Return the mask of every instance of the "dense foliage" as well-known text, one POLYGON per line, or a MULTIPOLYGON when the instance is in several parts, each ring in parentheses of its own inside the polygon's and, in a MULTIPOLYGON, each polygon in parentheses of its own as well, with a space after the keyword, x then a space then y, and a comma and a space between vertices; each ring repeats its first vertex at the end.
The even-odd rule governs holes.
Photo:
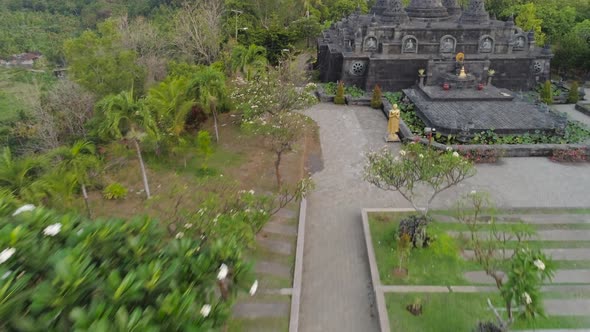
MULTIPOLYGON (((148 331, 208 329, 221 326, 229 314, 229 308, 239 289, 247 290, 253 281, 249 265, 242 258, 243 247, 229 228, 222 237, 211 237, 197 228, 186 228, 171 238, 162 224, 149 218, 137 218, 130 220, 88 220, 73 214, 64 215, 45 209, 25 206, 16 211, 16 205, 3 196, 0 208, 0 304, 0 329, 8 331, 44 329, 51 331, 62 331, 75 329, 105 331, 111 330, 128 331, 141 328, 148 331), (220 268, 225 265, 227 275, 220 279, 220 268)), ((243 221, 243 213, 223 216, 235 224, 243 221)))

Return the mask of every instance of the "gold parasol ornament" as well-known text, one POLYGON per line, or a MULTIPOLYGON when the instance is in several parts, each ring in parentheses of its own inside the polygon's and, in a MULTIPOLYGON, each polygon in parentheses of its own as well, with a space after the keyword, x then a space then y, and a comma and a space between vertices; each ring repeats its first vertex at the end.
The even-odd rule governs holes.
POLYGON ((460 52, 456 55, 456 61, 459 62, 463 62, 465 57, 464 53, 460 52))

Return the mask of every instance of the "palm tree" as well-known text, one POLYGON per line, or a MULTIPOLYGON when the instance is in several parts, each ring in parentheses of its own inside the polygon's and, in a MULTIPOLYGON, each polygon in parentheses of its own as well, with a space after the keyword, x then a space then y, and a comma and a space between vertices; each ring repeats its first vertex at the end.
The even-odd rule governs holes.
POLYGON ((187 78, 181 77, 169 79, 150 89, 146 99, 146 104, 151 112, 156 118, 160 132, 172 135, 178 143, 183 132, 184 134, 187 115, 188 115, 195 103, 195 100, 190 98, 188 92, 189 82, 187 78))
POLYGON ((219 136, 217 120, 217 107, 220 102, 225 99, 226 95, 225 77, 223 73, 218 70, 211 67, 206 67, 195 75, 191 81, 189 90, 196 96, 198 105, 205 111, 213 115, 214 121, 214 126, 216 137, 216 142, 219 142, 219 136))
POLYGON ((235 72, 239 71, 245 76, 246 80, 250 80, 257 74, 265 68, 267 64, 266 51, 264 47, 252 44, 247 48, 241 44, 233 48, 231 59, 232 70, 235 72))
POLYGON ((85 141, 77 141, 70 147, 64 147, 60 148, 55 152, 60 159, 58 166, 60 173, 73 175, 74 184, 78 184, 81 188, 89 219, 91 217, 91 213, 86 186, 89 182, 89 174, 92 170, 97 169, 99 165, 99 161, 95 154, 95 146, 91 142, 85 141))
POLYGON ((156 124, 151 114, 145 105, 141 102, 134 100, 133 91, 125 91, 115 95, 111 95, 104 98, 97 104, 97 109, 102 112, 103 119, 99 125, 98 133, 101 138, 120 139, 125 138, 131 140, 134 144, 139 162, 147 198, 151 197, 145 165, 142 156, 140 145, 140 141, 149 136, 158 140, 159 134, 156 124))
POLYGON ((13 157, 10 148, 5 147, 0 155, 0 187, 9 191, 17 198, 24 201, 30 201, 37 202, 40 196, 32 189, 34 182, 38 180, 42 173, 47 160, 41 157, 28 157, 17 159, 13 157))

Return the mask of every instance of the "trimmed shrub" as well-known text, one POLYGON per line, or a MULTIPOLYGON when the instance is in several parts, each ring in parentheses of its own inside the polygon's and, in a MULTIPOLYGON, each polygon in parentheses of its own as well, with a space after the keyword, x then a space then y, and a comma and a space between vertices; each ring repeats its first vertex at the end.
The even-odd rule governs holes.
POLYGON ((553 104, 553 96, 552 85, 551 83, 548 79, 544 84, 541 91, 540 96, 542 102, 548 105, 549 105, 553 104))
POLYGON ((574 81, 569 91, 569 93, 567 99, 567 103, 574 103, 574 104, 578 102, 580 98, 579 93, 579 85, 577 81, 574 81))
POLYGON ((339 81, 337 89, 336 94, 334 98, 334 103, 339 105, 343 105, 345 104, 344 87, 344 83, 341 81, 339 81))
POLYGON ((371 107, 375 109, 380 109, 382 106, 382 93, 381 89, 379 85, 375 85, 372 96, 371 103, 371 107))

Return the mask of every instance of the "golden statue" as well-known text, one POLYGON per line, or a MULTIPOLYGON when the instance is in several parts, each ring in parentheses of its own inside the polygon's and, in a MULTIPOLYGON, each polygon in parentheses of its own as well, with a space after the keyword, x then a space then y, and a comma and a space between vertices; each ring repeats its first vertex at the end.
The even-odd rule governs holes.
POLYGON ((388 134, 386 138, 386 142, 399 142, 400 140, 399 135, 398 137, 397 132, 399 132, 400 122, 400 118, 401 112, 397 104, 393 104, 392 108, 389 112, 388 129, 388 134))
POLYGON ((459 76, 457 77, 462 78, 467 78, 466 72, 465 71, 464 66, 462 66, 460 72, 459 76))

